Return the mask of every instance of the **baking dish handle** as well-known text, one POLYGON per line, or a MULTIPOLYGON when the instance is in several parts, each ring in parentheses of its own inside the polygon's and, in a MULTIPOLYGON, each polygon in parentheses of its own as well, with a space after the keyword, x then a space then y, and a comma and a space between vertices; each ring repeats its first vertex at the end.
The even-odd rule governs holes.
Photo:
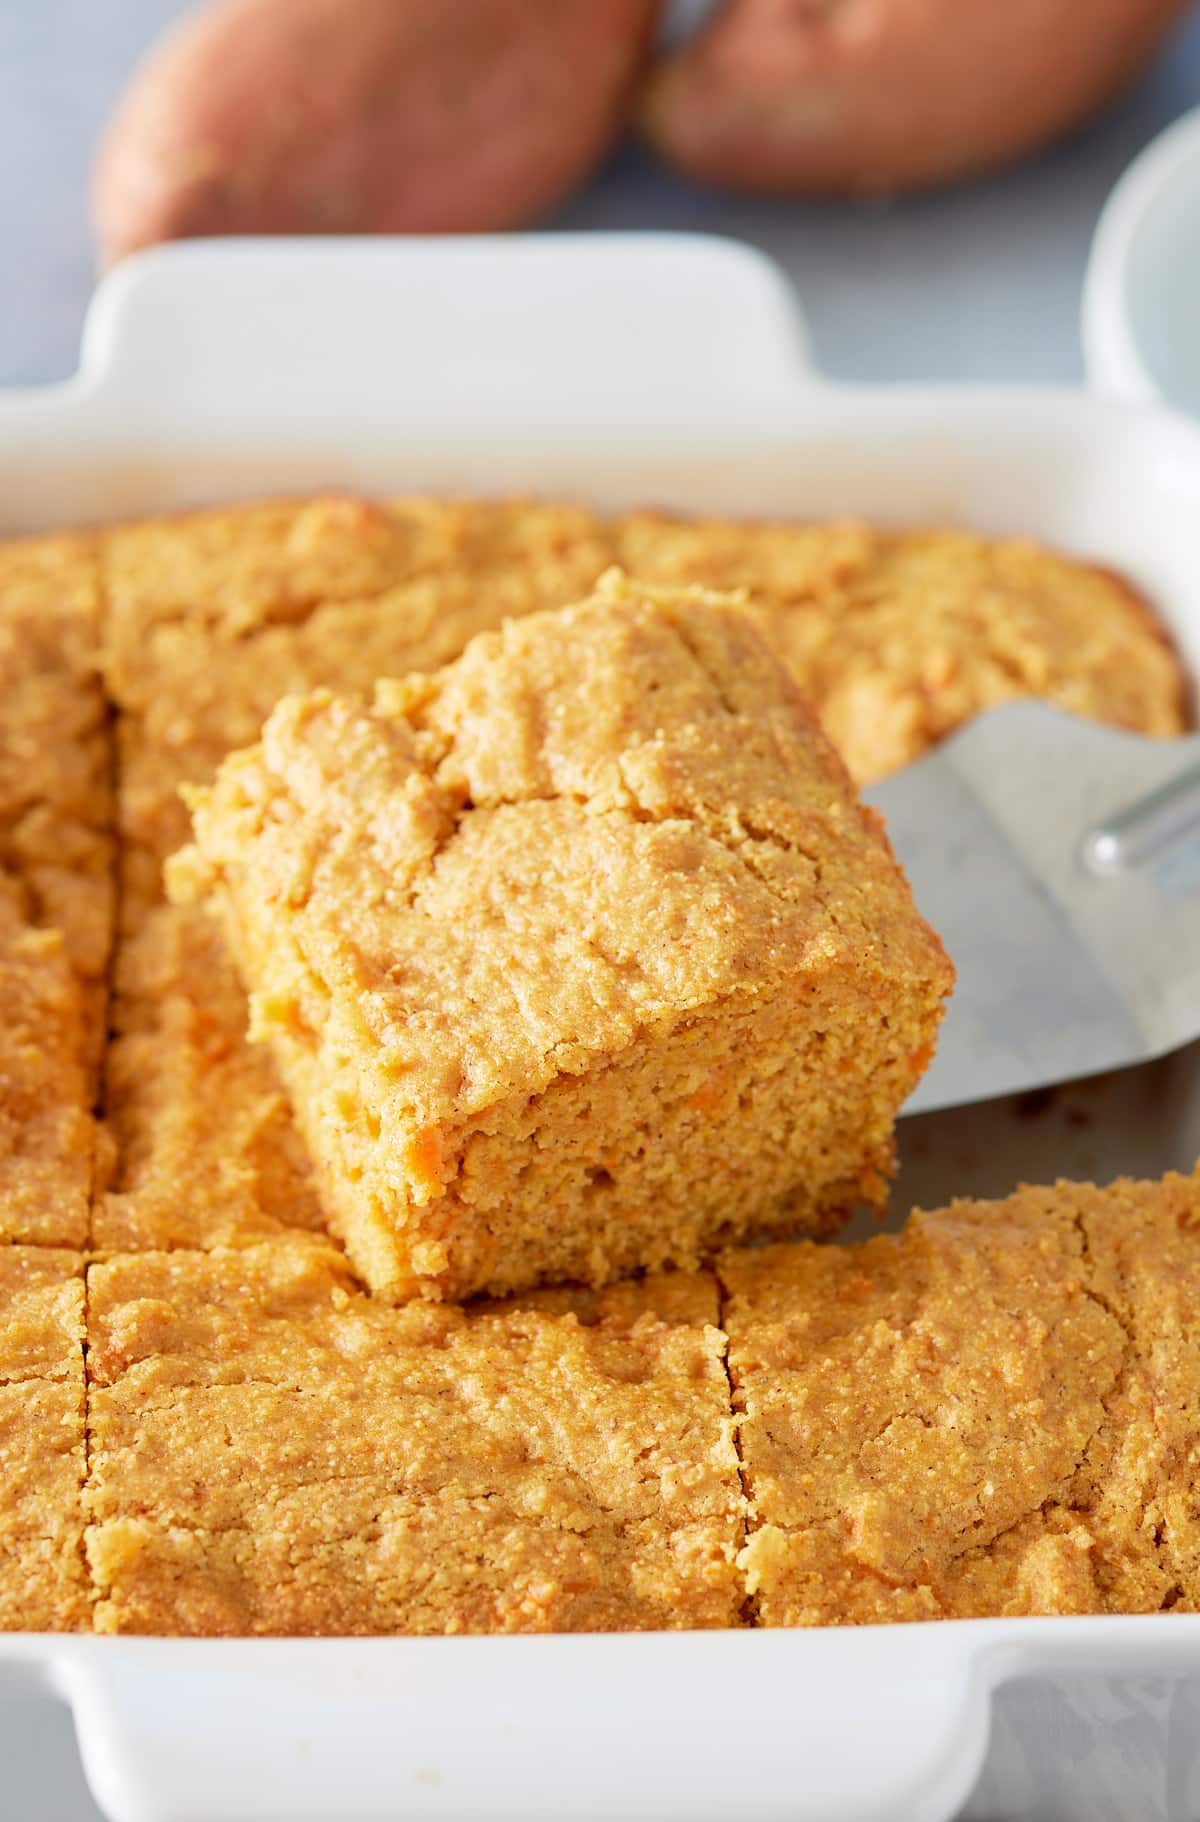
POLYGON ((811 380, 805 328, 789 281, 764 255, 732 241, 699 235, 597 234, 451 238, 199 241, 155 249, 122 262, 98 287, 85 327, 80 387, 119 406, 126 423, 168 423, 177 434, 206 427, 257 421, 277 435, 350 417, 373 424, 411 411, 469 425, 499 404, 538 417, 646 401, 648 394, 664 412, 706 399, 754 405, 811 380))
POLYGON ((776 1822, 943 1822, 957 1812, 978 1775, 986 1744, 989 1699, 956 1628, 919 1627, 812 1633, 727 1633, 551 1638, 222 1642, 91 1639, 72 1641, 54 1679, 74 1709, 88 1781, 112 1822, 450 1822, 618 1822, 653 1822, 684 1813, 694 1822, 726 1822, 731 1815, 776 1822))
POLYGON ((954 1622, 846 1629, 558 1638, 202 1641, 0 1636, 0 1695, 32 1678, 59 1691, 73 1708, 89 1782, 112 1822, 429 1822, 610 1822, 653 1822, 686 1813, 692 1822, 898 1822, 945 1822, 960 1812, 985 1762, 992 1691, 1012 1678, 1200 1676, 1200 1616, 954 1622))

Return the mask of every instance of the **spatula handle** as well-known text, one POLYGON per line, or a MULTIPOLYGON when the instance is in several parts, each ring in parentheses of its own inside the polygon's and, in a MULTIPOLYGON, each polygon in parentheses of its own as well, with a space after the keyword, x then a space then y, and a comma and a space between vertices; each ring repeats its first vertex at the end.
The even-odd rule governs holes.
POLYGON ((1084 862, 1090 871, 1102 877, 1128 871, 1155 859, 1181 843, 1200 837, 1200 765, 1191 765, 1171 779, 1093 826, 1086 834, 1082 848, 1084 862))

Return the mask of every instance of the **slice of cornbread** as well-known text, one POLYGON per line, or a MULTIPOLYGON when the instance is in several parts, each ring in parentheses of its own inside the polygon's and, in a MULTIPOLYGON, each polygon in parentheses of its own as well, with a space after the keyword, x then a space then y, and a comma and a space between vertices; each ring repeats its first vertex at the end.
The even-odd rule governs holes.
POLYGON ((99 1631, 221 1634, 499 1632, 709 1627, 737 1624, 741 1592, 734 1564, 743 1535, 741 1499, 714 1282, 708 1275, 617 1287, 612 1294, 475 1311, 419 1303, 398 1311, 363 1295, 328 1244, 298 1234, 232 1252, 140 1254, 93 1267, 90 1274, 91 1467, 87 1540, 99 1631))
POLYGON ((855 1247, 776 1246, 722 1257, 723 1307, 751 1528, 741 1564, 762 1625, 832 1624, 1005 1614, 1194 1611, 1200 1606, 1200 1380, 1194 1350, 1200 1311, 1200 1178, 1198 1174, 1150 1183, 1120 1181, 1105 1189, 1071 1182, 913 1216, 903 1233, 855 1247))
POLYGON ((113 892, 111 765, 106 709, 97 672, 98 598, 96 555, 89 540, 64 537, 0 543, 0 660, 5 684, 0 709, 0 1240, 80 1246, 87 1240, 89 1203, 97 1159, 93 1110, 105 1033, 105 975, 111 939, 113 892))
POLYGON ((11 1245, 0 1249, 0 1631, 77 1630, 90 1624, 88 1580, 83 1563, 81 1489, 85 1471, 84 1406, 84 1291, 82 1259, 66 1249, 11 1245))
POLYGON ((1112 573, 1018 539, 988 539, 953 529, 886 531, 855 523, 808 526, 635 514, 618 527, 619 560, 632 574, 653 582, 745 588, 763 629, 817 709, 826 730, 860 785, 901 768, 983 710, 1020 697, 1041 697, 1079 715, 1151 735, 1177 735, 1186 725, 1185 674, 1158 621, 1126 582, 1112 573))
POLYGON ((592 601, 483 635, 446 671, 379 687, 374 700, 317 695, 286 700, 268 722, 261 745, 227 760, 214 790, 195 794, 197 842, 173 873, 180 894, 211 892, 253 997, 257 1033, 272 1038, 334 1223, 373 1289, 398 1297, 513 1290, 544 1280, 604 1281, 634 1268, 694 1263, 717 1239, 765 1229, 831 1228, 856 1201, 879 1202, 892 1161, 892 1120, 931 1054, 951 966, 915 909, 877 820, 856 802, 843 769, 781 665, 746 616, 724 598, 640 590, 614 576, 592 601))

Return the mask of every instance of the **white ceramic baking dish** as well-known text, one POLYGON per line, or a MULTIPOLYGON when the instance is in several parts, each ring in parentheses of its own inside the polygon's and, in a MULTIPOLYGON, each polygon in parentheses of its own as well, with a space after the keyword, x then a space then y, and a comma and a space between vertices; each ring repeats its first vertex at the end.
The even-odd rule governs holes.
MULTIPOLYGON (((88 321, 81 374, 64 386, 0 397, 0 507, 5 529, 23 530, 258 493, 339 485, 379 489, 534 490, 600 502, 814 516, 857 512, 888 521, 940 520, 1032 534, 1122 569, 1155 599, 1193 667, 1200 667, 1200 429, 1163 411, 1048 390, 841 389, 812 373, 795 299, 763 258, 727 243, 666 236, 496 241, 182 246, 129 263, 104 282, 88 321)), ((92 1787, 116 1822, 468 1822, 618 1818, 940 1822, 962 1804, 984 1759, 992 1691, 1018 1676, 1200 1676, 1200 1616, 1145 1619, 969 1623, 824 1632, 571 1638, 210 1643, 11 1636, 0 1639, 0 1690, 41 1681, 71 1702, 92 1787)), ((1200 1149, 1200 1056, 1196 1052, 1063 1095, 1034 1119, 1006 1104, 906 1122, 902 1199, 1006 1188, 1022 1177, 1189 1166, 1200 1149)))

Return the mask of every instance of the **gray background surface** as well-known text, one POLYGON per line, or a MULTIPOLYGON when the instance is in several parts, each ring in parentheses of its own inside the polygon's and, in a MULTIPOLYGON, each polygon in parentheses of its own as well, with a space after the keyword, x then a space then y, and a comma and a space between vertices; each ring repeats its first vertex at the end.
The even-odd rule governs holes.
MULTIPOLYGON (((982 184, 885 208, 797 205, 721 197, 675 180, 628 148, 551 225, 569 228, 681 228, 739 235, 772 253, 792 273, 809 315, 818 361, 832 375, 855 379, 1077 380, 1081 374, 1076 316, 1084 259, 1101 202, 1124 165, 1163 125, 1200 100, 1200 16, 1193 15, 1136 90, 1103 120, 1036 163, 982 184)), ((88 159, 101 124, 138 52, 185 7, 176 0, 0 0, 0 384, 30 384, 71 372, 92 278, 86 202, 88 159)), ((992 1755, 969 1815, 988 1822, 1184 1822, 1200 1816, 1200 1689, 1146 1683, 1050 1689, 1023 1684, 997 1702, 992 1755)), ((5 1822, 97 1822, 84 1788, 67 1713, 55 1705, 22 1699, 0 1707, 0 1817, 5 1822)))

